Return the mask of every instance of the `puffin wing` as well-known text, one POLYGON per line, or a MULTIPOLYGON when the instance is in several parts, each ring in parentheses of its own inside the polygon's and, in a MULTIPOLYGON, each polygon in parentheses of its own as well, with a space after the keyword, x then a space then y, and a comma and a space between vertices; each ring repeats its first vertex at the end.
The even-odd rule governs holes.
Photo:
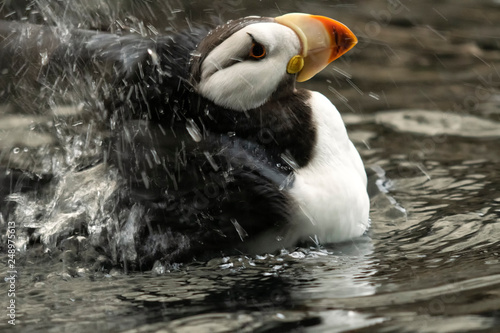
POLYGON ((136 245, 143 265, 147 265, 160 258, 168 262, 209 257, 220 252, 243 248, 247 241, 269 230, 280 231, 290 217, 291 201, 285 189, 290 180, 287 172, 279 172, 262 147, 253 142, 225 135, 206 133, 202 141, 194 142, 184 127, 185 136, 180 129, 174 141, 172 132, 164 132, 154 121, 134 126, 152 126, 148 129, 126 131, 140 133, 130 142, 128 134, 123 136, 120 144, 129 148, 118 150, 124 154, 115 160, 128 185, 120 204, 127 208, 138 204, 144 212, 142 218, 136 221, 136 245))
MULTIPOLYGON (((273 228, 280 229, 288 219, 290 200, 282 189, 289 173, 278 171, 272 158, 256 143, 231 135, 230 130, 213 132, 205 127, 201 120, 208 104, 217 112, 217 107, 195 93, 190 84, 189 61, 199 42, 209 31, 202 28, 165 36, 151 38, 135 35, 120 35, 75 29, 62 36, 53 28, 8 22, 0 22, 2 64, 12 64, 17 59, 24 64, 29 63, 29 68, 24 75, 26 81, 34 80, 40 88, 70 85, 76 83, 94 88, 81 92, 80 99, 94 100, 94 116, 105 124, 110 132, 102 160, 119 168, 124 185, 115 205, 124 231, 131 222, 137 232, 134 236, 140 266, 161 258, 169 262, 203 256, 224 249, 237 248, 249 238, 273 228)), ((14 91, 17 86, 8 81, 1 82, 14 91)))

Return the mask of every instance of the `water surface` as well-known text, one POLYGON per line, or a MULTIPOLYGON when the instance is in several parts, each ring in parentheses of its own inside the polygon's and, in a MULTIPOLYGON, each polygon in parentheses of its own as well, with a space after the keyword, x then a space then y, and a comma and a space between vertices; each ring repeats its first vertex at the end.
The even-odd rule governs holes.
MULTIPOLYGON (((210 261, 157 267, 145 273, 108 265, 104 260, 93 266, 97 254, 74 236, 60 250, 27 243, 24 231, 36 229, 51 243, 52 231, 61 222, 73 227, 106 212, 105 202, 113 189, 115 177, 96 166, 81 171, 70 167, 99 154, 106 133, 85 114, 88 89, 85 81, 54 101, 48 112, 28 96, 40 88, 21 78, 14 94, 2 94, 0 112, 0 165, 33 171, 25 177, 54 173, 59 181, 47 180, 31 191, 10 198, 17 202, 19 246, 22 252, 17 253, 16 327, 10 326, 3 315, 0 327, 23 332, 39 331, 210 332, 437 332, 498 331, 500 326, 500 92, 500 41, 498 37, 499 3, 494 1, 393 1, 352 2, 332 1, 259 3, 243 1, 217 1, 209 6, 194 2, 173 1, 164 3, 90 1, 69 8, 40 0, 46 20, 64 25, 106 28, 115 19, 142 20, 163 32, 190 24, 255 14, 272 16, 291 11, 316 12, 342 20, 360 37, 360 44, 343 59, 336 62, 307 86, 327 95, 342 112, 352 138, 363 157, 369 176, 372 228, 363 238, 347 243, 292 250, 259 256, 219 256, 210 261), (34 225, 31 216, 47 216, 45 225, 34 225)), ((24 5, 1 8, 3 16, 40 22, 44 17, 24 5)), ((24 73, 22 64, 11 64, 15 73, 24 73)), ((6 305, 7 280, 0 299, 6 305)), ((7 262, 7 248, 2 246, 2 260, 7 262)), ((2 266, 0 276, 8 276, 8 267, 2 266)), ((0 220, 3 236, 8 221, 0 220)))

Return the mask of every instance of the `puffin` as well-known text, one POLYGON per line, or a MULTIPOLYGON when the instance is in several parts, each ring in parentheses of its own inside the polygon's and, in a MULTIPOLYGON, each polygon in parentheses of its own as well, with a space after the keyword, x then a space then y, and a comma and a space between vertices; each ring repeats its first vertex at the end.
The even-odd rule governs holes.
MULTIPOLYGON (((356 36, 343 24, 327 17, 300 13, 292 13, 274 17, 246 17, 230 21, 211 30, 201 25, 166 35, 145 36, 137 34, 99 32, 74 29, 61 36, 50 27, 31 25, 31 43, 49 54, 43 75, 38 74, 37 81, 46 86, 48 81, 65 76, 96 83, 94 101, 96 118, 102 120, 110 134, 98 163, 119 173, 120 187, 110 208, 116 222, 107 226, 106 240, 97 245, 102 252, 141 268, 150 267, 157 261, 168 263, 208 259, 221 254, 264 254, 312 242, 322 244, 342 242, 362 236, 369 227, 369 198, 367 192, 367 178, 361 157, 349 138, 340 113, 327 97, 319 93, 300 88, 296 83, 307 81, 357 44, 356 36)), ((18 23, 2 22, 2 29, 24 35, 18 23)), ((91 237, 93 231, 89 229, 86 236, 91 237)))

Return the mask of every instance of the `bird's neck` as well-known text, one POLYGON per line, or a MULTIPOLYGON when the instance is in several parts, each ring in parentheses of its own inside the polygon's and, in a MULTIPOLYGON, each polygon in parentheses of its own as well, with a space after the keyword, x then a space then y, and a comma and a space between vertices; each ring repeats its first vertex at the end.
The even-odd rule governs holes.
POLYGON ((310 160, 313 146, 316 140, 315 129, 313 125, 311 110, 307 102, 310 93, 305 90, 295 90, 290 93, 273 96, 271 100, 260 107, 243 112, 226 109, 216 106, 208 100, 198 98, 193 101, 197 104, 198 114, 191 117, 200 121, 200 126, 213 134, 235 136, 242 139, 253 142, 265 148, 279 159, 284 155, 291 159, 300 167, 305 166, 310 160))

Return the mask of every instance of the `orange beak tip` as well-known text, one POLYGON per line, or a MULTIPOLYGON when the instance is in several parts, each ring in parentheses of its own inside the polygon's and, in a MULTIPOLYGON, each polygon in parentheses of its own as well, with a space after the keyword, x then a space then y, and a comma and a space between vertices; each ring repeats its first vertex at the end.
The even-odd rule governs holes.
POLYGON ((292 14, 287 14, 276 18, 277 22, 289 27, 297 33, 302 45, 302 52, 301 54, 304 58, 304 68, 297 74, 297 81, 302 82, 309 79, 326 67, 329 63, 338 58, 354 47, 358 41, 356 37, 348 27, 337 21, 324 16, 296 13, 292 14))

